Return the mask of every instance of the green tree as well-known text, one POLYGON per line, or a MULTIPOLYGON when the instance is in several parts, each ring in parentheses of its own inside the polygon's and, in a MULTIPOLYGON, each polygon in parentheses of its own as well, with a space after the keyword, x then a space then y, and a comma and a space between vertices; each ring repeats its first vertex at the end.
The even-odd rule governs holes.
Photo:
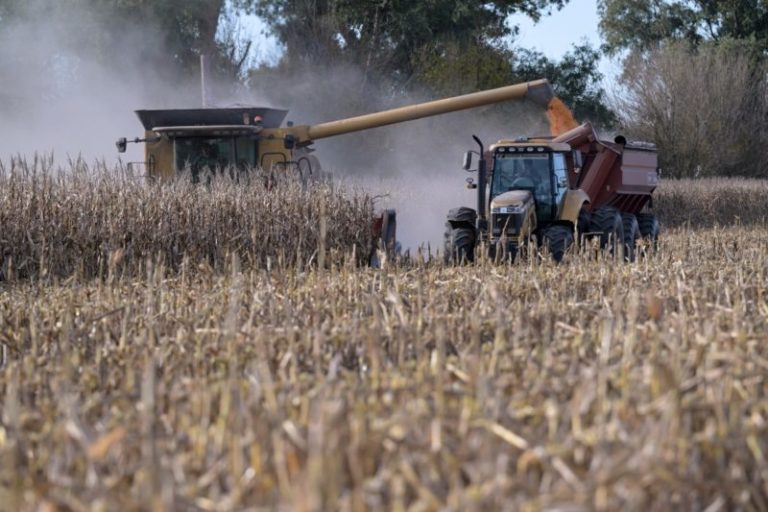
POLYGON ((685 41, 695 47, 706 41, 717 42, 730 39, 749 41, 762 51, 768 49, 768 3, 763 0, 600 0, 598 5, 601 18, 600 29, 604 39, 606 50, 612 53, 628 50, 646 51, 661 43, 669 41, 685 41))
POLYGON ((598 69, 601 54, 587 43, 574 46, 573 50, 565 54, 560 61, 552 61, 541 53, 529 50, 518 50, 514 72, 519 81, 531 80, 543 76, 547 77, 552 82, 555 94, 563 100, 572 110, 577 120, 589 120, 600 126, 607 127, 613 126, 617 120, 615 114, 604 102, 605 92, 601 84, 603 76, 598 69))
POLYGON ((524 13, 536 19, 549 10, 562 7, 569 0, 499 0, 487 2, 477 2, 473 0, 432 0, 420 2, 409 2, 394 0, 382 0, 374 2, 361 2, 353 0, 239 0, 236 5, 260 15, 266 21, 285 48, 284 64, 289 65, 338 61, 361 65, 366 81, 370 76, 381 75, 389 77, 401 86, 407 86, 419 81, 419 73, 426 68, 425 61, 443 57, 459 49, 484 50, 501 48, 504 39, 514 34, 515 30, 506 21, 513 13, 524 13))

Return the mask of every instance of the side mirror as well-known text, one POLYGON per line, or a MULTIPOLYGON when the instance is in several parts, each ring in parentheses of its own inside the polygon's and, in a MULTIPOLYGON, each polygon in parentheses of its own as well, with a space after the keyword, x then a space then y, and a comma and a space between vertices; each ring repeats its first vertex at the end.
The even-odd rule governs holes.
POLYGON ((124 153, 126 152, 127 144, 127 139, 124 137, 120 138, 116 141, 116 146, 119 153, 124 153))
POLYGON ((473 151, 467 151, 464 155, 462 167, 465 171, 471 171, 473 151))

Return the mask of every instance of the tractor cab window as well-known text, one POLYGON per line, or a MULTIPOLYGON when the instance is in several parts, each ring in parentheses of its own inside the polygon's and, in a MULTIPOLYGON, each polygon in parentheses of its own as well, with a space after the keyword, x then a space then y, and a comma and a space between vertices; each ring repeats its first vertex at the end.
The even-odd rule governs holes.
POLYGON ((537 216, 541 220, 553 218, 554 213, 553 209, 556 205, 551 168, 551 153, 506 153, 497 152, 495 157, 491 187, 491 199, 500 194, 513 190, 530 190, 533 194, 536 202, 537 216))
POLYGON ((568 188, 568 177, 565 156, 563 153, 553 153, 553 162, 555 185, 555 203, 559 205, 568 188))

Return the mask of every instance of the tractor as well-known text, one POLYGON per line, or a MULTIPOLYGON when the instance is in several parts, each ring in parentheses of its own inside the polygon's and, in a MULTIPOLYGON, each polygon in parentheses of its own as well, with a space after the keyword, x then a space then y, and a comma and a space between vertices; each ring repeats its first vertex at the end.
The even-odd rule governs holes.
POLYGON ((632 262, 635 258, 638 239, 645 238, 654 247, 659 235, 659 223, 652 211, 652 195, 659 182, 656 148, 648 143, 630 143, 621 135, 610 141, 600 139, 590 123, 585 123, 555 137, 520 138, 512 140, 500 140, 485 150, 482 140, 473 136, 479 150, 465 153, 463 170, 477 173, 477 182, 472 178, 467 179, 468 187, 477 190, 477 208, 461 207, 450 210, 447 216, 444 254, 447 262, 474 261, 479 246, 486 244, 490 257, 514 260, 523 246, 533 242, 539 248, 546 247, 555 261, 560 262, 574 245, 590 239, 599 239, 599 247, 632 262), (476 168, 472 162, 479 156, 476 168))

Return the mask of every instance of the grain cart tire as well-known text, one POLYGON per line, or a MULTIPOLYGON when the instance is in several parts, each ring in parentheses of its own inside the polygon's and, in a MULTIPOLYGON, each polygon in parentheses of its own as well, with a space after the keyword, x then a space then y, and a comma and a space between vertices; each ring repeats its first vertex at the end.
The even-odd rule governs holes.
POLYGON ((641 236, 649 240, 655 245, 658 239, 660 230, 660 226, 656 216, 650 213, 641 213, 636 215, 641 236))
POLYGON ((601 207, 592 212, 590 227, 590 232, 600 232, 600 245, 601 249, 607 249, 610 254, 615 256, 619 253, 618 248, 623 245, 624 237, 622 216, 615 208, 607 207, 601 207))
POLYGON ((452 227, 450 223, 446 223, 444 255, 446 264, 454 264, 474 261, 475 236, 475 232, 474 228, 464 227, 452 227))
POLYGON ((588 237, 587 233, 590 231, 591 218, 591 214, 583 206, 579 212, 576 226, 579 246, 581 248, 587 243, 588 237))
POLYGON ((636 216, 630 213, 622 213, 623 230, 624 238, 624 259, 629 262, 634 262, 636 257, 636 247, 637 241, 640 237, 640 232, 638 222, 636 216))
POLYGON ((658 247, 658 239, 660 230, 660 226, 656 216, 650 213, 639 213, 637 217, 640 233, 642 238, 647 241, 648 247, 650 252, 655 252, 658 247))
POLYGON ((573 231, 570 227, 562 225, 554 225, 545 229, 542 234, 542 242, 544 246, 548 248, 552 257, 556 262, 560 263, 569 249, 574 244, 574 238, 573 231))

